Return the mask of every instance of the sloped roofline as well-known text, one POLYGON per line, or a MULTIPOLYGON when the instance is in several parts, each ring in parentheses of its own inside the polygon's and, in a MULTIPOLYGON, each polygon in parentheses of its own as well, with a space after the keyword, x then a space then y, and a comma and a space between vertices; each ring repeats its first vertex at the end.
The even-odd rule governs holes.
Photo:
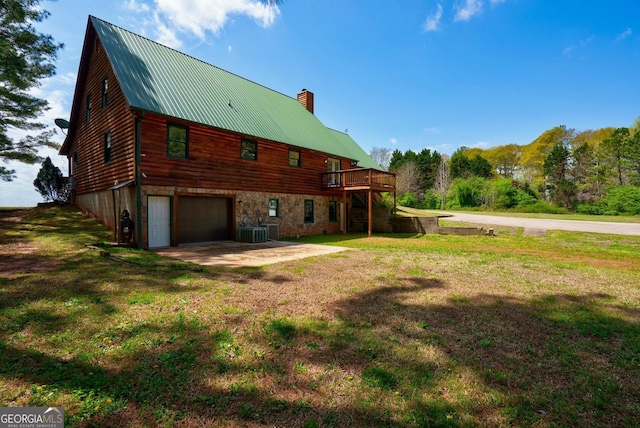
POLYGON ((149 112, 172 118, 297 147, 301 147, 358 161, 360 166, 381 169, 361 147, 348 135, 328 128, 294 98, 194 57, 112 24, 93 16, 89 16, 75 89, 70 121, 72 125, 60 151, 61 155, 68 155, 80 114, 81 98, 94 39, 98 37, 130 109, 149 112), (175 79, 188 72, 194 79, 175 79), (176 103, 175 96, 184 97, 176 103), (340 138, 333 133, 344 134, 340 138))

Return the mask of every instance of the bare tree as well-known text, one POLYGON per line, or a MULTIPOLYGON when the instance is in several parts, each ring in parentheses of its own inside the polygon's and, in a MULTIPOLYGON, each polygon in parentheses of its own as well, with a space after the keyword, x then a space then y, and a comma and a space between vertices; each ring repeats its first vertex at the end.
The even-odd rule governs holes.
POLYGON ((436 172, 435 182, 433 191, 439 196, 441 203, 441 209, 445 210, 446 204, 446 197, 448 193, 451 183, 451 179, 449 161, 449 156, 442 154, 441 161, 436 172))
POLYGON ((420 172, 418 165, 415 161, 405 161, 396 172, 396 191, 398 195, 403 195, 407 193, 411 193, 418 195, 421 191, 420 183, 422 182, 422 175, 420 172))
POLYGON ((372 147, 370 154, 371 158, 381 166, 384 170, 388 170, 390 164, 392 153, 390 149, 382 147, 372 147))

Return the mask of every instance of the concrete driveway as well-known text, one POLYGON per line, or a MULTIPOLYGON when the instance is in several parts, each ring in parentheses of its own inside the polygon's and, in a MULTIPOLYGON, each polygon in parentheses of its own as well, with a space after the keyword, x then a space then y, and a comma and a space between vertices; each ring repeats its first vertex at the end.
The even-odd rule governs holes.
POLYGON ((640 223, 620 223, 585 221, 540 219, 508 217, 462 213, 444 213, 452 216, 445 219, 447 220, 486 225, 496 225, 518 227, 524 227, 524 234, 543 234, 550 230, 558 230, 614 234, 631 235, 640 235, 640 223))
POLYGON ((228 268, 254 267, 315 256, 337 253, 347 250, 347 248, 332 246, 279 241, 270 241, 262 243, 247 243, 231 241, 223 241, 219 242, 213 242, 190 244, 183 244, 178 247, 165 248, 156 250, 158 254, 202 265, 223 267, 228 268))

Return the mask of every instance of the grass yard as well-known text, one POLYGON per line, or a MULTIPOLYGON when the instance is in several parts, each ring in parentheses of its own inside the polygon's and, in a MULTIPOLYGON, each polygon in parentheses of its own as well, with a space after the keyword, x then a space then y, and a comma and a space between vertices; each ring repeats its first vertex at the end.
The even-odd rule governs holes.
POLYGON ((327 235, 307 238, 303 241, 353 247, 344 253, 248 269, 206 268, 131 249, 112 250, 109 258, 83 245, 108 241, 113 234, 70 208, 55 208, 0 212, 0 406, 65 406, 66 426, 213 426, 344 427, 351 426, 436 427, 516 426, 553 427, 582 426, 625 427, 640 425, 640 237, 554 232, 542 237, 523 236, 516 230, 502 230, 494 237, 384 235, 375 237, 327 235))

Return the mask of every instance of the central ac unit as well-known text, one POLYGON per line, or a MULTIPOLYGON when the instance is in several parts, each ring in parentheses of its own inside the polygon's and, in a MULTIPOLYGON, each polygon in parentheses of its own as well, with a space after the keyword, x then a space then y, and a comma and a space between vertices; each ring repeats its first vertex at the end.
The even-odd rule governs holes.
POLYGON ((277 224, 266 224, 268 237, 269 240, 279 240, 279 225, 277 224))

